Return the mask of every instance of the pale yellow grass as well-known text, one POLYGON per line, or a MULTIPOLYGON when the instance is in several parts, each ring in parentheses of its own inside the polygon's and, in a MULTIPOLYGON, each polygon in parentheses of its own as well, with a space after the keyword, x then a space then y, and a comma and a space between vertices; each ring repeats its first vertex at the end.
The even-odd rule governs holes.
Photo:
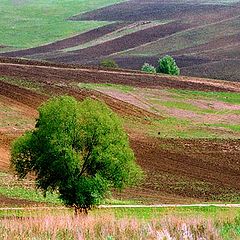
POLYGON ((192 218, 190 219, 178 217, 172 217, 149 220, 141 220, 133 218, 118 219, 112 214, 107 213, 96 216, 81 216, 75 217, 68 214, 60 216, 47 215, 43 216, 20 218, 13 217, 9 218, 2 218, 0 221, 0 235, 2 240, 29 239, 49 239, 54 240, 71 239, 84 240, 91 239, 107 240, 146 239, 150 240, 155 239, 163 240, 162 239, 170 240, 174 239, 178 240, 182 239, 187 240, 202 239, 200 240, 209 239, 216 239, 220 240, 221 238, 213 222, 202 218, 192 218))

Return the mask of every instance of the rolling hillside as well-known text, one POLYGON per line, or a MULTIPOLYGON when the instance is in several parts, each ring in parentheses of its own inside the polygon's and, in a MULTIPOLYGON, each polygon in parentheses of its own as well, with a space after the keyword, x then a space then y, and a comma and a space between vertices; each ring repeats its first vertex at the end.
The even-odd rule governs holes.
MULTIPOLYGON (((19 0, 0 0, 0 7, 0 239, 171 239, 240 239, 240 38, 240 0, 19 0), (126 133, 119 146, 123 146, 127 137, 138 164, 143 171, 143 179, 136 185, 123 190, 110 189, 101 199, 102 194, 108 187, 108 182, 103 179, 101 173, 117 181, 114 185, 120 186, 122 161, 116 158, 124 155, 112 139, 118 136, 118 130, 110 134, 105 122, 103 131, 100 117, 97 121, 101 126, 97 130, 87 126, 93 134, 88 138, 80 128, 72 125, 71 116, 80 123, 77 115, 91 115, 102 107, 92 107, 86 102, 87 109, 80 109, 70 99, 65 100, 78 111, 69 112, 70 126, 59 122, 66 114, 60 114, 54 127, 60 129, 60 135, 53 133, 51 144, 56 144, 56 148, 49 148, 43 134, 56 130, 50 123, 39 117, 38 108, 55 96, 73 96, 78 102, 89 98, 106 104, 121 119, 112 121, 114 130, 120 121, 126 133), (180 76, 169 75, 153 71, 149 73, 140 70, 145 62, 157 67, 159 59, 166 55, 172 55, 181 71, 180 76), (36 173, 30 172, 22 179, 14 172, 15 167, 22 172, 31 167, 27 160, 41 153, 48 162, 36 173), (119 151, 115 157, 120 166, 112 166, 112 174, 106 169, 89 180, 87 175, 106 165, 100 161, 112 151, 119 151), (69 163, 51 162, 60 154, 64 160, 71 160, 75 167, 79 158, 86 160, 75 174, 62 173, 73 167, 69 163), (48 170, 48 182, 55 186, 44 191, 40 186, 47 186, 46 179, 40 182, 39 178, 50 163, 58 173, 48 170), (28 147, 22 145, 22 141, 13 142, 24 134, 28 145, 36 150, 37 154, 32 154, 28 147), (87 156, 78 156, 79 144, 83 142, 78 136, 86 137, 87 147, 83 145, 82 152, 87 156), (50 125, 48 129, 42 127, 43 133, 29 135, 40 124, 50 125), (111 146, 97 147, 102 141, 107 136, 111 146), (63 174, 64 181, 59 183, 52 178, 63 174), (34 140, 43 140, 41 149, 37 149, 34 140), (91 167, 97 153, 101 159, 91 167), (14 164, 21 158, 28 158, 24 163, 14 164), (65 137, 64 132, 71 135, 59 143, 60 137, 65 137), (69 141, 73 151, 65 148, 69 141), (107 66, 106 62, 113 63, 114 67, 107 66), (25 152, 17 156, 17 150, 25 152)), ((58 105, 42 108, 41 113, 45 111, 60 110, 58 105)), ((43 161, 41 156, 37 161, 38 166, 43 161)), ((124 154, 133 157, 132 152, 124 154)), ((111 120, 112 113, 106 119, 111 120)), ((126 170, 121 176, 126 177, 126 170)))
MULTIPOLYGON (((163 75, 155 76, 132 71, 118 70, 109 70, 71 65, 53 64, 31 61, 8 59, 1 59, 0 64, 0 171, 10 173, 9 166, 9 152, 11 141, 21 135, 24 131, 33 129, 37 115, 36 108, 50 97, 61 94, 69 94, 80 100, 88 96, 105 102, 123 118, 125 128, 128 133, 130 141, 138 162, 146 172, 146 178, 143 184, 135 188, 127 190, 121 194, 115 193, 116 197, 147 203, 188 203, 208 201, 239 202, 240 194, 239 180, 240 172, 239 158, 240 148, 240 87, 239 83, 216 80, 187 77, 171 77, 163 75)), ((0 185, 0 202, 20 205, 24 203, 4 192, 0 185)))
POLYGON ((57 0, 46 3, 46 0, 40 0, 37 4, 30 1, 23 1, 16 6, 4 0, 0 5, 3 17, 0 22, 2 31, 0 43, 1 47, 0 51, 2 56, 47 60, 52 62, 73 63, 88 65, 97 65, 102 58, 114 58, 122 68, 139 69, 146 60, 155 65, 159 57, 169 53, 174 56, 184 75, 221 79, 232 81, 240 81, 239 63, 240 23, 240 1, 235 0, 219 1, 204 0, 192 1, 183 0, 179 1, 156 0, 152 1, 140 0, 118 1, 109 1, 99 0, 90 5, 86 0, 80 3, 64 1, 60 4, 57 0), (14 19, 9 19, 13 12, 17 12, 14 19), (40 11, 44 5, 45 11, 40 11))

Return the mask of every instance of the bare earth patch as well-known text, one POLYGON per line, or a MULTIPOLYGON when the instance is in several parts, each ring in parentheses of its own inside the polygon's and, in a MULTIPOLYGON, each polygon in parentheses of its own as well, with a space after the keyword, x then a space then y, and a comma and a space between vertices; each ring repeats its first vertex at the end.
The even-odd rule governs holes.
POLYGON ((219 110, 240 110, 240 105, 236 105, 222 102, 218 101, 201 100, 188 100, 188 102, 200 108, 207 109, 212 108, 210 109, 219 110))
POLYGON ((204 110, 216 110, 216 113, 196 112, 189 110, 179 109, 174 107, 167 107, 162 103, 169 101, 175 101, 173 94, 166 91, 167 90, 151 89, 146 89, 136 88, 130 92, 122 92, 116 89, 109 89, 102 87, 98 87, 98 91, 108 95, 109 96, 131 104, 143 109, 167 116, 174 117, 180 119, 184 119, 192 121, 196 123, 211 124, 240 124, 240 118, 239 114, 230 113, 234 111, 240 110, 240 105, 237 105, 226 103, 219 101, 197 99, 191 100, 185 99, 179 102, 190 104, 199 108, 199 111, 204 110), (226 111, 226 113, 217 114, 217 111, 226 111))
POLYGON ((101 90, 103 89, 99 90, 99 91, 112 97, 129 103, 134 105, 140 108, 147 110, 151 110, 151 106, 146 102, 140 98, 140 97, 135 94, 131 93, 124 93, 117 90, 101 90))

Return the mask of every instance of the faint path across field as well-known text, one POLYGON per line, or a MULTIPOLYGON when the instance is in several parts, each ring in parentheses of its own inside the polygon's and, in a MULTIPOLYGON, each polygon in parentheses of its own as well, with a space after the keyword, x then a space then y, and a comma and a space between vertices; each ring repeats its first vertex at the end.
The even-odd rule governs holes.
MULTIPOLYGON (((104 209, 123 208, 169 208, 196 207, 217 207, 236 208, 240 208, 240 204, 210 204, 207 203, 203 204, 168 204, 148 205, 101 205, 97 208, 104 209)), ((14 208, 8 207, 2 207, 4 208, 0 208, 0 211, 6 211, 17 210, 15 211, 22 210, 65 210, 68 208, 64 207, 12 207, 14 208)))
POLYGON ((211 207, 211 206, 215 207, 219 207, 236 208, 240 208, 240 204, 210 204, 207 203, 203 204, 167 204, 149 205, 102 205, 98 207, 101 208, 167 208, 184 207, 211 207))

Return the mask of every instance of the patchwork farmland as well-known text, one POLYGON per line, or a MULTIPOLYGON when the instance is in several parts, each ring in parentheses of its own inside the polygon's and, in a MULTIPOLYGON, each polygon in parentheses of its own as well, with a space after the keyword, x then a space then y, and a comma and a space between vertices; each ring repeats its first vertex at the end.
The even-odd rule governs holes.
MULTIPOLYGON (((0 68, 1 75, 0 88, 1 123, 0 130, 1 153, 0 170, 9 173, 9 152, 11 141, 27 130, 33 128, 37 113, 36 109, 44 101, 52 96, 66 94, 71 95, 80 100, 87 97, 101 100, 105 102, 122 117, 138 162, 146 173, 146 180, 141 186, 129 189, 120 194, 116 192, 114 197, 144 203, 189 203, 207 201, 239 202, 239 142, 240 134, 239 124, 240 104, 239 100, 240 92, 240 83, 184 77, 170 77, 166 75, 155 76, 132 71, 116 70, 107 70, 95 68, 86 68, 74 65, 61 65, 22 60, 6 59, 1 59, 0 68)), ((2 188, 2 204, 9 202, 14 202, 14 193, 6 193, 2 188)), ((22 204, 17 197, 15 204, 22 204)), ((26 204, 32 203, 27 201, 26 204)))
POLYGON ((240 23, 239 19, 240 5, 239 1, 206 1, 202 0, 194 1, 165 1, 161 0, 149 1, 138 0, 122 1, 98 1, 90 6, 85 3, 78 4, 73 3, 61 6, 56 1, 46 4, 46 0, 42 0, 40 6, 45 6, 46 14, 41 15, 39 8, 28 2, 13 7, 5 2, 1 3, 4 10, 4 14, 9 16, 12 11, 17 11, 22 21, 9 21, 5 16, 1 23, 4 35, 1 39, 1 55, 8 57, 21 57, 31 59, 37 59, 63 63, 74 63, 88 65, 98 65, 102 58, 114 58, 122 68, 139 69, 147 61, 155 65, 159 57, 169 54, 174 56, 184 75, 221 79, 232 81, 239 81, 239 45, 240 23), (43 24, 37 27, 37 34, 35 30, 36 26, 34 15, 24 19, 27 10, 32 10, 41 20, 43 24), (28 34, 21 34, 24 24, 28 24, 28 34), (11 33, 12 29, 19 34, 17 43, 11 33), (52 16, 48 12, 56 11, 56 15, 52 16), (49 37, 43 39, 42 34, 49 37))

